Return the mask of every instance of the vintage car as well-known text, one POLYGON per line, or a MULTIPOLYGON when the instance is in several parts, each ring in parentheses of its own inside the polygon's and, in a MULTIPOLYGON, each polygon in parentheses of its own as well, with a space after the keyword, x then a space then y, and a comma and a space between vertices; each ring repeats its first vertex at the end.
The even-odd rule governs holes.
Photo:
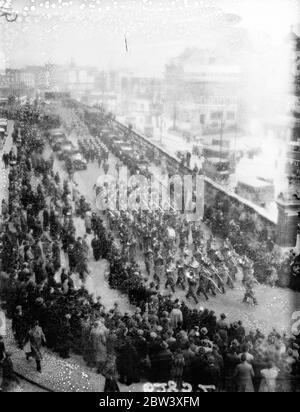
POLYGON ((5 137, 6 133, 4 128, 0 127, 0 138, 2 141, 5 137))
POLYGON ((4 130, 4 134, 7 134, 7 130, 8 124, 7 119, 1 118, 0 119, 0 128, 4 130))
POLYGON ((50 139, 50 144, 53 150, 53 151, 57 152, 57 151, 61 150, 61 148, 64 144, 68 143, 68 141, 66 137, 63 133, 58 133, 56 134, 51 136, 50 139))
POLYGON ((85 158, 83 157, 81 153, 77 152, 78 153, 73 153, 69 159, 71 162, 73 166, 74 170, 80 171, 81 170, 86 170, 87 168, 87 162, 85 158))
POLYGON ((258 205, 259 206, 264 207, 274 201, 275 197, 275 188, 273 182, 266 181, 256 177, 244 177, 239 179, 236 189, 236 193, 242 197, 258 205))
POLYGON ((77 149, 72 143, 73 142, 67 142, 61 145, 60 149, 58 150, 57 155, 59 160, 65 160, 75 153, 77 149))
POLYGON ((204 163, 203 164, 203 170, 205 175, 210 178, 220 183, 226 183, 229 181, 230 175, 233 172, 232 167, 230 161, 226 159, 215 158, 211 158, 209 159, 205 159, 204 163))

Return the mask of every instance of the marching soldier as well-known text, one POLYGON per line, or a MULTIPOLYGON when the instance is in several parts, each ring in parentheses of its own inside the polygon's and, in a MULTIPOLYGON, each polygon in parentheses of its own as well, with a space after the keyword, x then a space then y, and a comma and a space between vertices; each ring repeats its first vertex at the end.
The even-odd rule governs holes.
POLYGON ((183 252, 183 251, 186 245, 186 238, 185 233, 182 229, 179 234, 179 248, 181 252, 182 254, 183 252))
POLYGON ((216 281, 218 288, 221 292, 223 294, 227 293, 226 292, 224 285, 224 283, 218 272, 218 271, 213 265, 212 267, 213 271, 213 275, 216 281))
POLYGON ((188 292, 186 296, 186 299, 188 299, 191 297, 193 298, 196 304, 198 304, 199 303, 196 292, 197 284, 197 282, 195 278, 191 272, 189 273, 187 273, 188 287, 188 292))
POLYGON ((216 286, 217 285, 213 282, 211 271, 210 273, 209 268, 210 262, 204 256, 201 262, 202 264, 202 269, 201 267, 202 273, 202 277, 204 278, 205 282, 205 291, 207 295, 210 292, 215 298, 216 294, 216 290, 215 292, 216 286))
POLYGON ((222 291, 223 294, 227 293, 226 292, 224 285, 225 285, 227 279, 223 280, 226 275, 225 271, 224 273, 223 258, 220 251, 217 251, 215 254, 215 262, 216 266, 212 266, 216 281, 217 281, 218 288, 222 291))
POLYGON ((146 271, 149 277, 151 274, 151 269, 153 262, 153 251, 149 248, 145 253, 145 261, 146 271))
POLYGON ((245 256, 243 260, 242 266, 243 270, 243 284, 245 284, 246 285, 249 280, 253 278, 254 272, 253 266, 253 262, 245 256))
POLYGON ((167 279, 165 285, 166 290, 170 285, 170 287, 173 293, 175 293, 175 282, 174 277, 175 273, 175 267, 174 263, 170 260, 168 266, 166 270, 166 275, 167 279))
POLYGON ((218 269, 219 269, 219 273, 224 283, 225 284, 226 284, 232 289, 234 289, 234 285, 233 281, 230 276, 228 269, 225 264, 224 262, 221 262, 218 269))
POLYGON ((224 251, 224 255, 225 263, 229 271, 231 276, 234 281, 236 280, 236 276, 238 272, 238 263, 235 258, 232 252, 230 251, 228 246, 226 244, 223 249, 224 251))
POLYGON ((159 252, 158 255, 154 263, 154 277, 153 277, 159 287, 160 283, 160 282, 163 271, 164 264, 164 260, 161 254, 159 252))
POLYGON ((199 273, 199 280, 197 292, 196 292, 199 297, 201 293, 203 294, 207 302, 209 299, 209 298, 206 292, 206 280, 203 274, 199 273))
POLYGON ((181 286, 184 291, 186 287, 185 270, 185 266, 184 262, 182 258, 180 258, 177 262, 177 275, 178 275, 177 279, 176 286, 181 286))
POLYGON ((250 279, 245 283, 246 290, 243 301, 245 303, 250 303, 252 300, 252 302, 254 305, 258 305, 258 302, 255 295, 253 288, 254 284, 258 283, 257 282, 250 279))

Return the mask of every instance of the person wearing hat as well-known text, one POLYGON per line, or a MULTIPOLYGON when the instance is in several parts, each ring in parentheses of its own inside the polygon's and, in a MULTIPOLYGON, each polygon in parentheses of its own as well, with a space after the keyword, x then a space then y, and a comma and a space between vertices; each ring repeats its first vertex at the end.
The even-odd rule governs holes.
POLYGON ((193 276, 193 272, 188 272, 186 275, 188 282, 188 291, 186 297, 186 299, 189 299, 191 297, 193 298, 196 304, 199 304, 198 299, 196 294, 197 282, 194 275, 193 276))
POLYGON ((160 285, 160 280, 162 275, 164 263, 164 260, 161 254, 159 252, 157 256, 157 257, 154 262, 154 277, 153 277, 157 284, 158 285, 160 285))
POLYGON ((203 374, 204 377, 204 381, 206 385, 215 387, 215 391, 217 392, 220 390, 221 384, 221 371, 214 357, 215 356, 208 356, 207 361, 207 362, 204 367, 203 374))
POLYGON ((20 349, 23 349, 24 343, 24 341, 26 337, 27 332, 27 328, 26 319, 21 305, 18 305, 15 311, 12 316, 12 328, 14 335, 16 341, 20 349))
POLYGON ((176 262, 177 270, 177 277, 176 286, 181 286, 182 290, 185 290, 186 286, 185 271, 185 266, 183 258, 182 257, 176 262))
POLYGON ((238 325, 236 333, 237 333, 237 337, 240 342, 242 342, 244 340, 246 333, 245 329, 243 325, 243 322, 242 321, 238 321, 237 324, 238 325))
POLYGON ((167 279, 165 285, 165 289, 168 289, 169 285, 173 293, 175 293, 175 285, 174 274, 174 270, 173 265, 170 265, 166 270, 166 275, 167 279))
POLYGON ((105 393, 110 392, 120 392, 120 390, 118 386, 117 379, 118 373, 117 375, 116 357, 114 353, 108 353, 108 355, 103 367, 102 374, 105 378, 105 382, 104 391, 105 393))
POLYGON ((253 393, 254 391, 253 379, 255 375, 254 372, 253 367, 247 360, 247 356, 244 354, 242 354, 241 359, 241 363, 237 366, 235 372, 234 377, 236 380, 238 389, 238 392, 244 392, 253 393))
POLYGON ((150 277, 151 273, 151 269, 153 262, 153 252, 151 248, 149 247, 147 251, 145 253, 145 263, 146 271, 149 277, 150 277))
POLYGON ((252 280, 253 279, 248 279, 245 283, 245 287, 246 289, 243 301, 243 303, 247 303, 252 301, 253 305, 257 306, 258 305, 258 301, 257 300, 253 289, 253 285, 257 283, 252 280))
POLYGON ((94 258, 97 263, 101 257, 101 240, 99 238, 98 234, 96 233, 94 238, 92 239, 91 244, 93 251, 94 258))
POLYGON ((5 346, 2 335, 0 335, 0 363, 2 362, 5 356, 5 346))
POLYGON ((91 214, 90 212, 86 212, 84 220, 85 224, 86 232, 87 234, 91 234, 92 229, 92 225, 91 214))
POLYGON ((181 228, 179 235, 179 248, 181 252, 182 254, 186 246, 186 238, 185 233, 181 228))
POLYGON ((216 281, 217 286, 219 290, 220 290, 222 294, 225 294, 226 292, 224 284, 225 286, 225 284, 219 273, 218 269, 213 265, 211 266, 212 270, 212 273, 216 281))
POLYGON ((220 316, 220 318, 217 323, 217 328, 218 330, 223 329, 228 330, 229 328, 227 323, 225 319, 226 319, 226 316, 223 312, 220 316))
POLYGON ((272 393, 276 392, 277 384, 277 379, 280 371, 272 360, 269 360, 266 368, 261 370, 260 375, 261 373, 262 380, 260 385, 259 392, 266 393, 272 393))
POLYGON ((170 313, 170 322, 173 329, 174 330, 175 330, 182 325, 183 321, 183 316, 182 312, 180 308, 180 304, 178 303, 174 305, 174 306, 170 313))
POLYGON ((203 294, 207 302, 209 299, 209 298, 206 292, 206 280, 204 276, 200 270, 199 275, 199 280, 197 292, 196 292, 198 297, 201 293, 203 294))
POLYGON ((12 383, 19 383, 19 381, 15 373, 13 363, 11 358, 12 354, 11 352, 5 352, 5 356, 3 361, 2 364, 2 377, 1 392, 5 392, 9 391, 12 383))
POLYGON ((155 370, 155 374, 158 380, 155 382, 167 382, 170 380, 173 357, 172 353, 166 341, 162 341, 158 352, 155 358, 155 360, 153 366, 155 370))
POLYGON ((42 329, 39 325, 39 321, 35 321, 33 326, 29 331, 27 339, 30 343, 31 351, 26 353, 26 358, 29 362, 29 360, 32 356, 36 361, 37 371, 41 373, 42 372, 41 365, 42 356, 41 349, 43 344, 46 344, 46 339, 44 333, 42 329))
POLYGON ((208 293, 211 293, 215 298, 216 294, 216 287, 215 283, 212 279, 212 275, 210 271, 209 270, 210 261, 205 257, 203 257, 201 264, 201 276, 203 277, 203 281, 206 295, 208 295, 208 293))

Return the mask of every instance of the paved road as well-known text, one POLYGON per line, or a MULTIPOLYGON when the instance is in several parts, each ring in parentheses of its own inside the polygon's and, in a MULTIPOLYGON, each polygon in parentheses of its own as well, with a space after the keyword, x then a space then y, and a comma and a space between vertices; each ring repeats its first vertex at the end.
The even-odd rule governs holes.
MULTIPOLYGON (((254 329, 259 328, 265 332, 269 331, 274 327, 281 331, 289 329, 290 325, 291 314, 294 310, 294 299, 299 295, 287 289, 277 288, 261 285, 255 289, 256 295, 260 306, 255 307, 242 303, 245 289, 240 282, 237 282, 234 290, 227 290, 226 296, 218 294, 216 298, 211 298, 209 302, 201 301, 198 306, 204 306, 214 311, 218 314, 224 312, 227 314, 230 321, 242 320, 248 329, 254 329)), ((80 192, 84 194, 88 201, 93 205, 95 204, 95 195, 93 189, 98 177, 103 171, 98 168, 97 164, 93 163, 88 165, 88 170, 75 173, 75 181, 77 182, 80 192)), ((100 268, 91 259, 90 264, 93 272, 97 270, 97 277, 93 273, 91 282, 88 282, 89 288, 93 290, 96 296, 99 292, 103 301, 111 302, 118 298, 116 291, 111 291, 107 286, 106 282, 103 283, 103 272, 96 269, 100 268)), ((175 297, 185 300, 185 292, 178 290, 175 297)), ((114 169, 115 158, 110 155, 110 174, 114 169)), ((128 311, 132 309, 128 306, 126 309, 126 298, 122 302, 122 307, 128 311)), ((193 302, 187 301, 188 305, 192 308, 198 307, 193 302)), ((57 161, 56 167, 61 170, 62 164, 57 161)), ((143 262, 139 259, 142 268, 144 268, 143 262)))
MULTIPOLYGON (((246 327, 254 329, 258 327, 265 331, 269 330, 274 326, 280 330, 287 328, 293 307, 292 298, 296 295, 287 290, 262 286, 258 288, 257 295, 260 303, 259 307, 245 306, 242 302, 243 290, 239 283, 234 291, 228 291, 226 295, 219 295, 207 303, 201 302, 202 305, 216 311, 216 313, 226 312, 230 320, 242 319, 246 327)), ((56 391, 73 392, 89 391, 94 392, 102 392, 104 385, 104 379, 101 375, 97 375, 94 370, 86 367, 81 357, 72 355, 71 359, 63 360, 46 350, 43 362, 43 371, 41 375, 37 373, 33 362, 26 362, 24 352, 19 350, 15 346, 13 338, 9 329, 9 335, 6 339, 8 348, 13 351, 13 360, 17 370, 31 379, 51 388, 56 391)), ((120 295, 118 291, 112 290, 108 287, 105 276, 107 262, 103 261, 96 263, 90 254, 89 263, 92 273, 86 284, 87 288, 96 296, 101 296, 104 306, 111 307, 115 301, 119 302, 122 311, 129 311, 133 309, 129 304, 127 297, 120 295)), ((94 184, 101 171, 96 164, 89 164, 87 171, 75 173, 75 179, 81 192, 93 205, 95 199, 93 189, 94 184)), ((16 387, 15 391, 37 391, 33 387, 21 381, 21 388, 16 387)), ((84 231, 84 225, 82 219, 76 219, 76 227, 78 235, 82 235, 84 231)), ((142 391, 142 384, 129 387, 121 386, 121 391, 142 391)), ((55 160, 54 168, 62 172, 63 164, 55 160)), ((178 297, 184 298, 183 292, 177 291, 178 297)), ((192 303, 188 302, 190 307, 197 307, 192 303)), ((111 164, 115 161, 111 156, 111 164)))

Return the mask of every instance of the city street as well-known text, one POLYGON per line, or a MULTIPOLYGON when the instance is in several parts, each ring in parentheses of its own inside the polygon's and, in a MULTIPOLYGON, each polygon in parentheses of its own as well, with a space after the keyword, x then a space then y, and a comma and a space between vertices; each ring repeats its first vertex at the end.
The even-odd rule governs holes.
MULTIPOLYGON (((218 314, 224 312, 227 314, 230 321, 242 320, 247 329, 260 329, 266 332, 271 330, 274 327, 281 331, 289 329, 291 315, 294 309, 294 300, 297 294, 289 290, 275 287, 273 288, 265 285, 261 285, 255 289, 259 304, 256 308, 242 302, 245 290, 241 282, 241 275, 240 279, 236 282, 234 290, 228 289, 225 295, 218 294, 214 299, 212 296, 208 302, 202 300, 198 306, 203 306, 215 311, 218 314)), ((107 266, 106 262, 95 263, 90 255, 89 263, 92 270, 91 278, 87 282, 87 286, 90 291, 96 295, 99 293, 103 302, 107 303, 110 307, 117 300, 125 311, 130 311, 133 309, 128 306, 127 298, 122 296, 115 290, 110 290, 105 279, 105 273, 107 266)), ((95 208, 95 192, 93 188, 96 183, 99 176, 104 173, 95 162, 88 165, 87 170, 75 173, 75 180, 78 185, 79 190, 86 198, 89 203, 95 208)), ((110 166, 109 173, 116 175, 115 166, 116 159, 110 154, 109 164, 110 166)), ((62 163, 56 160, 53 167, 61 174, 65 174, 62 163)), ((83 221, 76 219, 77 230, 81 236, 84 232, 84 228, 83 221)), ((185 296, 186 292, 177 289, 175 296, 186 301, 185 296)), ((144 275, 147 276, 143 259, 139 255, 138 260, 140 265, 144 270, 144 275)), ((188 306, 192 307, 197 307, 194 302, 187 301, 188 306)), ((76 138, 74 134, 71 138, 75 141, 76 138)), ((87 238, 91 241, 91 235, 87 238)))
MULTIPOLYGON (((225 295, 218 295, 207 302, 201 301, 198 306, 188 300, 187 305, 192 308, 203 306, 218 313, 225 312, 229 321, 242 320, 248 330, 254 330, 258 328, 266 333, 274 327, 279 331, 285 331, 289 329, 291 314, 294 308, 294 298, 299 298, 300 294, 296 294, 287 289, 273 288, 261 285, 255 289, 259 305, 255 307, 242 303, 244 288, 239 277, 234 290, 228 290, 225 295)), ((16 348, 10 328, 6 339, 8 348, 13 351, 13 360, 17 371, 36 382, 56 391, 99 391, 104 384, 104 378, 85 366, 83 360, 79 357, 72 355, 70 360, 63 360, 47 350, 44 357, 42 375, 36 373, 32 364, 25 361, 24 352, 16 348)), ((132 313, 135 309, 129 304, 127 296, 121 295, 118 291, 110 289, 107 281, 108 263, 103 260, 95 263, 90 249, 88 262, 91 273, 86 282, 85 286, 94 297, 101 297, 101 301, 106 308, 112 308, 117 301, 121 311, 132 313)), ((104 173, 95 162, 88 165, 87 171, 76 172, 74 180, 78 185, 79 192, 84 195, 94 208, 95 204, 95 193, 93 188, 99 176, 104 173)), ((6 198, 7 180, 7 173, 2 167, 1 172, 3 176, 1 188, 1 198, 6 198)), ((75 218, 77 236, 83 236, 85 232, 84 221, 79 218, 75 218)), ((33 386, 28 383, 21 381, 20 385, 15 386, 14 391, 36 391, 33 386)), ((66 177, 63 163, 55 159, 54 170, 59 172, 62 178, 66 177)), ((127 387, 121 385, 123 391, 142 390, 142 384, 127 387)), ((110 154, 110 172, 115 171, 114 167, 116 159, 110 154)), ((185 301, 185 292, 177 290, 175 296, 185 301)), ((138 256, 138 262, 145 272, 144 261, 138 256)), ((6 142, 5 150, 9 150, 11 144, 9 136, 6 142)), ((81 282, 76 275, 75 285, 81 287, 81 282)), ((49 156, 50 152, 48 148, 45 153, 45 157, 49 156)), ((64 253, 61 257, 67 266, 64 253)), ((88 242, 92 240, 92 235, 88 235, 88 242)), ((167 293, 162 287, 161 291, 167 293)))
POLYGON ((166 406, 201 406, 200 392, 300 392, 300 64, 300 0, 203 0, 87 0, 74 1, 0 0, 0 392, 83 392, 96 393, 96 407, 108 406, 131 410, 136 406, 166 406), (156 392, 194 392, 194 396, 155 397, 156 392), (154 392, 153 396, 142 396, 136 401, 133 392, 154 392))

